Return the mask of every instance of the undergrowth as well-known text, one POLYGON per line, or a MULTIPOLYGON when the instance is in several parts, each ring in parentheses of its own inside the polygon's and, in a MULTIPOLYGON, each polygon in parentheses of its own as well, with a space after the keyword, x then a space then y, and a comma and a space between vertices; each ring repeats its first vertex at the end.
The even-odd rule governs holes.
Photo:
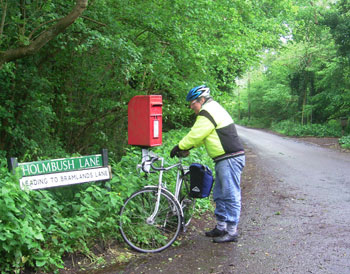
POLYGON ((284 135, 301 137, 303 136, 326 137, 337 137, 341 136, 341 127, 339 123, 335 120, 331 120, 326 124, 307 124, 303 125, 290 121, 284 121, 277 123, 272 123, 271 129, 284 135))
POLYGON ((350 149, 350 135, 346 135, 348 136, 344 136, 339 139, 339 144, 340 144, 342 148, 346 149, 350 149))
MULTIPOLYGON (((129 147, 120 162, 111 162, 113 178, 108 183, 92 183, 41 190, 32 191, 19 189, 19 174, 14 175, 8 172, 5 159, 1 158, 0 165, 0 273, 20 273, 27 269, 44 273, 55 272, 64 267, 63 257, 74 253, 83 254, 93 260, 95 256, 92 251, 95 244, 100 243, 106 246, 112 243, 123 244, 118 228, 119 212, 124 200, 133 192, 139 189, 144 185, 157 183, 156 174, 152 174, 146 179, 143 174, 137 173, 136 166, 141 161, 141 149, 137 147, 129 147)), ((188 129, 177 131, 172 131, 163 134, 163 146, 152 148, 152 151, 165 158, 165 165, 171 165, 178 160, 169 158, 169 152, 186 133, 188 129)), ((207 164, 213 169, 213 163, 206 153, 203 147, 191 151, 191 155, 184 160, 185 164, 196 162, 207 164)), ((209 199, 198 199, 197 211, 205 211, 212 208, 209 199)), ((175 173, 169 172, 164 174, 164 178, 170 189, 175 182, 175 173)))

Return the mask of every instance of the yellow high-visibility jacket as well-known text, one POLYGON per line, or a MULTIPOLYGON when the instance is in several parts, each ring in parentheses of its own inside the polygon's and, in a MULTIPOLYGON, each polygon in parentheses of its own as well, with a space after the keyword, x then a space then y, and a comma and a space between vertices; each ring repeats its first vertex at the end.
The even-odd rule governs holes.
POLYGON ((217 102, 212 99, 209 99, 203 104, 194 124, 189 133, 180 141, 179 146, 180 150, 188 150, 194 147, 198 147, 203 144, 204 144, 209 155, 215 161, 244 154, 244 149, 237 134, 235 125, 229 113, 217 102))

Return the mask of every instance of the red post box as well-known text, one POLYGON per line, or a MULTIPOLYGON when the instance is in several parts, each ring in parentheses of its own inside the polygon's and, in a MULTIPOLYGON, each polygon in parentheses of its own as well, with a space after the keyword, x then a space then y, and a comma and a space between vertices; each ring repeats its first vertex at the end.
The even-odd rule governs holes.
POLYGON ((133 97, 130 101, 128 105, 128 144, 142 146, 147 147, 160 146, 162 143, 162 95, 139 95, 133 97))

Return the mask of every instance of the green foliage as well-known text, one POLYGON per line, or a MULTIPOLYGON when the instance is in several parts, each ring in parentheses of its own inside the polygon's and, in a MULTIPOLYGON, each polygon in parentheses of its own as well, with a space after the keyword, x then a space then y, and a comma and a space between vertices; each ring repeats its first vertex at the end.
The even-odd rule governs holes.
POLYGON ((340 144, 342 148, 349 149, 350 149, 350 135, 346 135, 348 136, 344 136, 339 139, 339 144, 340 144))
MULTIPOLYGON (((91 250, 98 243, 109 243, 116 240, 121 240, 118 229, 119 212, 124 200, 131 194, 145 185, 157 184, 158 174, 152 174, 145 178, 144 174, 137 173, 136 166, 141 160, 141 149, 137 147, 128 147, 126 154, 119 162, 112 162, 112 180, 105 184, 100 182, 69 186, 45 190, 25 191, 20 189, 17 175, 11 175, 7 170, 5 162, 2 157, 0 168, 0 272, 14 272, 18 273, 28 267, 39 270, 48 271, 55 271, 63 266, 63 256, 72 253, 81 253, 93 259, 94 255, 91 250)), ((156 153, 165 158, 165 165, 172 165, 178 160, 169 158, 169 153, 173 146, 189 131, 185 128, 180 131, 171 131, 164 134, 163 145, 152 149, 156 153)), ((213 163, 203 147, 192 150, 190 157, 184 159, 185 163, 200 162, 213 167, 213 163)), ((170 190, 174 189, 176 177, 175 171, 165 173, 164 178, 170 190)), ((198 204, 198 209, 203 211, 212 208, 209 199, 202 199, 198 204)))
POLYGON ((0 251, 1 256, 0 263, 2 272, 18 272, 26 267, 30 267, 47 271, 56 270, 63 267, 63 254, 79 252, 89 256, 94 256, 90 250, 94 243, 101 241, 109 241, 118 237, 117 227, 118 213, 123 200, 117 193, 109 192, 99 184, 88 184, 76 187, 74 192, 71 187, 65 187, 58 189, 35 191, 24 191, 19 188, 18 178, 9 174, 2 162, 1 175, 1 197, 0 201, 1 207, 0 214, 1 218, 0 235, 1 246, 0 251))
MULTIPOLYGON (((16 177, 8 174, 2 160, 0 174, 1 192, 0 264, 4 271, 19 272, 25 267, 41 268, 46 271, 62 267, 62 255, 78 251, 92 257, 90 249, 96 241, 108 241, 119 237, 117 230, 118 211, 124 199, 145 184, 157 184, 156 174, 152 174, 146 179, 134 169, 141 157, 141 149, 127 146, 127 103, 134 95, 159 94, 163 95, 163 146, 152 149, 157 153, 165 156, 165 165, 176 163, 167 156, 172 147, 179 141, 194 118, 185 101, 186 92, 194 86, 205 83, 211 87, 214 98, 224 105, 241 123, 257 127, 271 127, 287 135, 341 136, 341 130, 337 118, 350 116, 350 98, 349 39, 346 39, 349 22, 349 6, 346 1, 339 1, 330 8, 320 5, 328 1, 311 2, 305 1, 264 1, 197 0, 155 1, 98 0, 89 2, 83 16, 77 20, 63 33, 43 46, 37 54, 4 64, 0 69, 0 158, 15 156, 24 161, 32 161, 41 158, 54 158, 65 157, 73 153, 92 154, 104 147, 109 149, 114 177, 110 183, 110 193, 100 183, 48 190, 26 192, 19 189, 16 177), (237 88, 235 80, 245 74, 246 84, 237 88), (281 48, 280 36, 291 38, 281 48)), ((27 45, 61 18, 70 12, 76 1, 1 1, 0 49, 1 53, 27 45)), ((212 165, 203 148, 194 149, 185 162, 202 162, 212 165)), ((174 173, 170 172, 164 175, 170 189, 174 184, 174 173)), ((198 209, 206 210, 211 206, 207 199, 198 201, 198 209)), ((348 146, 348 138, 344 136, 341 140, 343 146, 348 146)))
POLYGON ((342 0, 337 2, 333 5, 333 9, 327 13, 325 17, 322 21, 322 25, 323 24, 330 27, 332 36, 333 36, 335 41, 338 46, 338 50, 341 55, 348 58, 350 61, 350 43, 348 37, 348 31, 350 27, 350 17, 349 13, 350 9, 350 5, 347 0, 342 0))
POLYGON ((331 120, 326 124, 320 125, 322 124, 311 124, 301 125, 298 123, 286 120, 279 123, 274 123, 271 128, 276 131, 282 134, 289 136, 306 136, 329 137, 339 137, 341 134, 341 128, 339 122, 331 120))
POLYGON ((246 74, 246 85, 236 90, 240 95, 239 117, 245 124, 262 127, 269 127, 273 124, 277 125, 282 121, 299 121, 300 127, 292 126, 293 129, 285 129, 284 131, 293 131, 292 135, 306 134, 320 136, 339 136, 339 124, 336 128, 327 124, 329 120, 336 120, 342 117, 348 117, 350 113, 349 86, 349 68, 348 61, 344 56, 340 55, 337 38, 341 33, 335 34, 336 25, 342 25, 347 19, 348 7, 343 0, 330 9, 325 1, 315 4, 301 1, 297 7, 298 13, 294 16, 286 18, 292 35, 290 40, 281 49, 265 51, 264 65, 246 74), (337 24, 327 21, 330 16, 337 17, 337 24))
MULTIPOLYGON (((233 80, 259 59, 258 54, 262 48, 276 44, 280 35, 285 31, 280 23, 289 6, 289 1, 231 1, 227 0, 213 1, 160 1, 150 0, 144 1, 104 0, 100 1, 89 1, 83 17, 79 18, 63 33, 45 45, 37 54, 5 64, 0 70, 0 151, 6 151, 7 156, 18 156, 29 155, 33 158, 57 156, 62 157, 67 153, 91 154, 103 146, 114 152, 113 158, 117 160, 124 154, 127 138, 127 103, 132 96, 139 94, 162 94, 164 101, 164 130, 190 125, 192 120, 187 109, 183 107, 185 93, 195 85, 206 83, 215 91, 230 93, 235 85, 233 80)), ((72 10, 75 2, 53 0, 48 2, 26 1, 3 1, 1 8, 6 14, 0 41, 0 51, 4 52, 26 45, 72 10)))
POLYGON ((184 99, 186 95, 185 92, 181 98, 180 96, 176 99, 178 103, 174 103, 174 100, 164 99, 163 104, 163 117, 162 115, 163 121, 163 126, 165 131, 176 128, 189 127, 193 123, 194 117, 193 112, 189 107, 187 103, 184 99), (183 102, 183 104, 178 104, 181 102, 183 102))

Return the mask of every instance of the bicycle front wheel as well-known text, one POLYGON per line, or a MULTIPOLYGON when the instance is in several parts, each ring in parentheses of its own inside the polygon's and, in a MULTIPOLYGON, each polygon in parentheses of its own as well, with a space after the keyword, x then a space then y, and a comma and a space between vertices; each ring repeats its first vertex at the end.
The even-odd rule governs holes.
POLYGON ((160 199, 159 208, 153 220, 150 220, 150 217, 153 213, 155 209, 158 193, 158 189, 147 189, 147 188, 136 192, 129 197, 124 204, 121 210, 120 217, 120 231, 125 242, 134 249, 140 252, 158 252, 163 250, 170 246, 176 239, 181 228, 181 211, 179 206, 171 196, 164 191, 161 192, 160 199))

